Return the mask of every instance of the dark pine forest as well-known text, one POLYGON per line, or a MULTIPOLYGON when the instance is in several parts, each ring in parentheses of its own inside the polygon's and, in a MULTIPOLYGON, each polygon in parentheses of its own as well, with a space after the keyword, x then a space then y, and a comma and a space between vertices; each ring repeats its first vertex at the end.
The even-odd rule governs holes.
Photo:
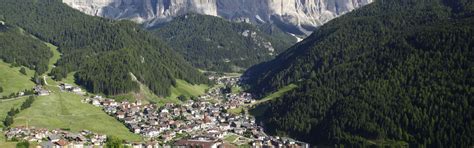
MULTIPOLYGON (((146 85, 156 94, 160 96, 168 96, 170 92, 169 88, 175 84, 175 79, 182 79, 192 84, 208 83, 208 80, 180 56, 174 52, 163 42, 133 23, 126 21, 115 21, 86 15, 65 5, 59 0, 0 0, 0 16, 7 23, 21 28, 42 40, 58 46, 62 56, 50 74, 57 80, 61 80, 71 72, 77 72, 75 76, 78 83, 94 93, 102 93, 108 95, 115 95, 138 90, 139 86, 137 82, 133 81, 130 73, 134 74, 140 82, 146 85)), ((23 56, 29 55, 9 54, 12 56, 17 57, 15 61, 4 58, 8 62, 15 62, 30 67, 34 67, 23 62, 23 56)), ((38 68, 34 68, 40 73, 44 72, 44 60, 37 60, 38 68)), ((3 52, 7 52, 12 48, 2 48, 3 52)), ((43 48, 42 45, 36 48, 43 48)), ((40 58, 47 58, 47 55, 40 58)))
POLYGON ((299 87, 271 103, 263 105, 268 108, 261 120, 268 131, 274 134, 289 136, 318 145, 329 145, 338 144, 366 146, 378 143, 395 142, 404 142, 414 146, 443 147, 468 147, 474 145, 474 88, 474 62, 474 2, 469 0, 379 0, 367 6, 336 19, 319 28, 308 38, 281 54, 274 60, 253 67, 246 73, 252 77, 248 82, 251 91, 257 94, 264 95, 290 84, 297 84, 299 87))

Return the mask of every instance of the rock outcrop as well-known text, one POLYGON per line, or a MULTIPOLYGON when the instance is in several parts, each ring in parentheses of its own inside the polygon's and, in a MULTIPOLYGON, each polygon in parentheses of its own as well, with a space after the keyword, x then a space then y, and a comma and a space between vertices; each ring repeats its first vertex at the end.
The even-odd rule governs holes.
POLYGON ((276 25, 286 31, 293 33, 300 34, 307 33, 316 27, 340 15, 370 3, 374 0, 64 0, 62 1, 70 6, 90 15, 98 16, 115 19, 129 19, 139 23, 143 23, 150 27, 160 23, 166 22, 177 16, 192 12, 202 14, 222 17, 234 21, 242 21, 252 23, 271 23, 276 25))

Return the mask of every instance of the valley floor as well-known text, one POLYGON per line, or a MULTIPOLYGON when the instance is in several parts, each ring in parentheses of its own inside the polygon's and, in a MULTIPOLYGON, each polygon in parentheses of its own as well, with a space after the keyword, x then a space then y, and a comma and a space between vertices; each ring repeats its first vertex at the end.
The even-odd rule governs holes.
MULTIPOLYGON (((257 146, 263 146, 267 143, 276 143, 288 146, 305 146, 305 143, 286 138, 273 137, 266 134, 261 126, 255 122, 255 118, 248 114, 248 109, 261 103, 271 101, 286 92, 296 88, 296 85, 290 85, 263 99, 257 101, 251 94, 240 91, 239 82, 240 76, 211 76, 209 78, 215 81, 216 85, 204 94, 191 100, 184 100, 179 104, 171 103, 167 103, 160 107, 155 104, 143 104, 140 102, 123 102, 96 96, 88 98, 83 101, 103 108, 105 112, 121 121, 132 131, 143 136, 148 140, 157 142, 160 144, 170 144, 176 146, 186 146, 197 141, 209 144, 214 144, 218 145, 223 144, 217 141, 222 141, 226 144, 230 144, 242 147, 257 146), (238 113, 232 110, 240 110, 238 113)), ((142 144, 132 145, 139 146, 142 144)))

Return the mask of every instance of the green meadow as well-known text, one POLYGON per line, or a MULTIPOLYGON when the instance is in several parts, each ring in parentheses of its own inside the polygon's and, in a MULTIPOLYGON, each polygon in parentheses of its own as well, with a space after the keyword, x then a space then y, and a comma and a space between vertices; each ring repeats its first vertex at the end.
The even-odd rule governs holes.
POLYGON ((10 64, 6 63, 1 60, 0 61, 0 86, 3 87, 3 92, 0 93, 0 96, 6 96, 11 94, 12 93, 16 93, 20 91, 22 91, 26 89, 31 89, 36 85, 30 80, 33 75, 34 75, 34 71, 30 70, 29 69, 25 67, 25 68, 27 75, 22 74, 18 71, 20 71, 20 67, 10 67, 10 64))
POLYGON ((48 96, 41 96, 37 98, 30 108, 22 111, 17 115, 15 117, 13 126, 24 126, 45 128, 52 129, 65 129, 77 132, 85 129, 93 131, 98 133, 116 136, 123 139, 131 141, 141 141, 140 136, 132 133, 121 123, 114 118, 108 115, 98 107, 93 106, 89 104, 80 102, 84 97, 72 93, 64 92, 60 92, 58 88, 49 88, 54 92, 48 96))
POLYGON ((11 108, 19 108, 23 102, 27 97, 20 97, 22 98, 12 99, 4 100, 0 100, 0 126, 1 128, 3 126, 3 122, 6 116, 7 116, 7 112, 10 111, 11 108))
POLYGON ((166 98, 171 99, 175 99, 180 96, 183 95, 187 97, 203 95, 208 88, 209 90, 209 86, 204 84, 198 85, 193 85, 186 82, 187 81, 177 79, 176 82, 176 86, 171 87, 171 95, 168 97, 166 98))
POLYGON ((291 84, 284 87, 279 89, 279 90, 272 93, 263 98, 258 100, 254 103, 236 108, 232 109, 229 109, 228 112, 232 114, 238 114, 242 113, 246 111, 249 111, 251 115, 258 116, 264 115, 263 114, 268 107, 269 106, 263 105, 259 105, 273 100, 282 96, 286 93, 298 87, 298 86, 294 84, 291 84))
POLYGON ((50 73, 57 61, 61 58, 61 54, 60 53, 57 49, 59 48, 49 43, 46 43, 45 41, 45 43, 50 49, 53 54, 54 55, 50 58, 48 66, 48 72, 47 70, 46 74, 50 73))

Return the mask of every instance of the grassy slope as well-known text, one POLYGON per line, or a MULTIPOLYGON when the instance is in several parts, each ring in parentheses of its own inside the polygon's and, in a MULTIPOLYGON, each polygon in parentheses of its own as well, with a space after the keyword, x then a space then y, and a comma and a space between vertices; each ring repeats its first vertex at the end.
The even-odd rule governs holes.
POLYGON ((268 101, 271 101, 279 97, 280 97, 286 93, 298 87, 298 86, 294 84, 289 84, 291 85, 286 86, 271 94, 267 96, 256 102, 254 107, 253 108, 249 110, 250 114, 251 114, 256 117, 262 116, 264 112, 268 109, 268 105, 257 105, 264 103, 268 101))
POLYGON ((50 73, 52 69, 58 60, 60 59, 61 55, 59 51, 57 49, 58 47, 53 45, 49 43, 45 43, 50 49, 53 54, 53 57, 50 58, 48 66, 48 72, 47 70, 46 74, 50 73))
POLYGON ((0 100, 0 123, 0 127, 3 125, 3 121, 7 115, 7 112, 13 107, 18 108, 19 106, 20 108, 21 102, 22 104, 26 97, 23 97, 19 99, 5 100, 7 101, 0 100))
POLYGON ((261 115, 267 108, 265 105, 261 106, 258 105, 266 102, 271 101, 279 97, 280 97, 289 91, 290 91, 298 87, 298 86, 294 84, 289 84, 291 85, 286 86, 271 94, 261 99, 260 99, 253 103, 248 105, 243 106, 233 109, 229 109, 228 112, 232 114, 239 114, 246 111, 248 108, 246 107, 250 107, 250 110, 249 110, 252 115, 257 116, 261 115))
POLYGON ((202 84, 200 85, 194 85, 190 84, 183 80, 178 80, 180 79, 176 80, 176 87, 172 87, 171 90, 171 96, 167 97, 169 99, 176 99, 178 96, 183 95, 187 97, 196 96, 198 96, 204 94, 206 89, 210 88, 208 87, 210 86, 202 84))
POLYGON ((10 64, 6 63, 1 60, 0 61, 0 86, 2 86, 4 90, 4 92, 0 94, 0 96, 4 96, 24 90, 33 88, 35 84, 29 79, 34 75, 34 72, 25 67, 26 71, 27 71, 27 75, 24 75, 19 72, 20 68, 21 67, 16 67, 10 68, 10 64))
POLYGON ((78 85, 75 83, 75 81, 74 74, 77 72, 72 72, 68 74, 67 77, 62 80, 62 82, 76 86, 78 85))
POLYGON ((224 140, 227 142, 232 143, 239 137, 236 135, 231 134, 233 135, 229 135, 224 138, 224 140))
MULTIPOLYGON (((11 93, 20 91, 26 89, 30 89, 35 85, 30 79, 34 73, 31 69, 25 68, 27 72, 27 77, 19 72, 19 67, 10 68, 10 64, 5 63, 0 60, 0 84, 4 89, 4 93, 0 93, 0 95, 7 95, 11 93)), ((13 107, 18 108, 25 99, 25 97, 23 97, 19 99, 4 100, 0 100, 0 128, 3 128, 3 121, 6 116, 7 112, 13 107)), ((4 133, 0 133, 0 148, 8 148, 17 146, 15 142, 5 142, 5 138, 3 134, 4 133)))
MULTIPOLYGON (((58 83, 48 78, 47 79, 49 86, 48 88, 53 91, 52 95, 38 97, 29 109, 23 111, 15 117, 15 122, 13 126, 25 126, 28 119, 28 125, 37 127, 54 129, 61 128, 68 128, 74 131, 78 131, 86 129, 99 133, 117 136, 120 138, 132 141, 137 141, 141 140, 139 136, 132 133, 121 123, 101 110, 101 109, 88 104, 82 103, 80 101, 82 97, 71 93, 59 92, 59 90, 56 86, 58 83)), ((18 72, 19 68, 12 70, 2 70, 9 68, 6 64, 0 62, 0 75, 2 75, 0 80, 4 80, 4 75, 12 81, 23 82, 31 82, 31 86, 26 87, 30 88, 35 85, 29 80, 31 76, 29 77, 23 76, 18 72), (2 74, 8 72, 8 75, 2 74)), ((0 115, 5 116, 9 109, 13 106, 19 106, 24 99, 19 100, 14 100, 0 103, 0 115)), ((56 61, 60 58, 60 54, 55 46, 50 44, 46 44, 50 47, 54 54, 53 58, 50 59, 49 68, 52 68, 56 61)), ((10 143, 6 143, 0 142, 0 147, 12 145, 10 143)), ((70 83, 74 79, 68 79, 66 83, 70 83)), ((28 73, 33 75, 33 71, 28 73)), ((19 89, 16 85, 14 88, 19 89)))
POLYGON ((0 141, 0 147, 5 148, 12 148, 16 147, 16 143, 14 142, 4 142, 0 141))
MULTIPOLYGON (((70 129, 73 131, 79 131, 85 129, 104 134, 113 135, 126 140, 133 141, 139 141, 140 137, 128 131, 126 127, 115 119, 106 114, 99 108, 79 102, 83 97, 71 93, 61 92, 56 86, 58 83, 47 77, 48 88, 54 92, 51 95, 38 97, 30 108, 23 111, 15 117, 15 121, 13 126, 25 126, 28 122, 28 126, 30 126, 53 129, 61 128, 70 129)), ((33 87, 34 83, 29 80, 34 72, 29 70, 27 76, 21 75, 18 68, 10 68, 8 64, 1 62, 0 67, 1 82, 6 81, 9 87, 4 87, 7 92, 16 92, 20 90, 28 89, 33 87), (8 83, 12 81, 17 82, 16 84, 31 84, 24 86, 14 86, 8 83)), ((192 85, 182 80, 177 80, 177 87, 171 87, 172 95, 166 99, 160 99, 155 95, 146 87, 142 88, 142 93, 145 98, 150 98, 158 103, 175 102, 179 102, 176 98, 181 95, 190 96, 197 96, 203 94, 208 87, 207 85, 192 85)), ((5 116, 9 109, 13 106, 19 106, 24 99, 8 101, 0 103, 0 115, 5 116)), ((60 53, 57 51, 57 47, 51 44, 46 43, 51 49, 54 55, 50 60, 48 73, 60 57, 60 53)), ((63 82, 74 84, 73 72, 63 82)), ((10 143, 4 143, 0 142, 0 146, 9 146, 10 143)))
POLYGON ((297 85, 293 84, 289 84, 291 85, 286 86, 271 94, 257 101, 256 104, 262 103, 268 101, 272 100, 276 98, 280 97, 285 94, 285 93, 294 89, 297 88, 297 85))
MULTIPOLYGON (((48 96, 39 97, 32 106, 32 107, 19 114, 15 119, 15 126, 26 125, 27 118, 29 126, 43 127, 52 129, 57 128, 68 128, 74 131, 79 131, 85 129, 104 134, 113 135, 126 140, 135 141, 140 140, 139 136, 131 133, 124 125, 98 108, 91 105, 80 102, 83 97, 70 93, 62 92, 61 93, 57 87, 58 83, 48 78, 47 81, 49 85, 48 88, 53 91, 52 95, 48 96), (48 110, 42 110, 42 108, 51 108, 48 110)), ((50 59, 49 68, 52 68, 61 55, 58 51, 56 46, 46 43, 53 53, 53 57, 50 59)), ((64 80, 65 83, 74 84, 74 73, 69 73, 67 79, 64 80)))
POLYGON ((205 93, 205 90, 209 88, 209 86, 204 84, 198 85, 193 85, 183 80, 178 79, 177 81, 176 79, 176 87, 171 86, 171 95, 167 97, 163 98, 155 95, 150 89, 141 83, 137 81, 140 85, 140 91, 136 92, 133 92, 121 95, 111 97, 118 101, 123 101, 125 100, 130 101, 134 101, 138 99, 143 101, 146 103, 155 103, 159 105, 163 105, 166 103, 180 103, 180 100, 177 99, 178 96, 183 95, 187 97, 196 96, 197 96, 201 95, 205 93))
POLYGON ((61 128, 70 129, 73 131, 78 131, 86 129, 99 133, 116 136, 123 139, 134 141, 140 140, 139 136, 131 133, 125 126, 112 117, 108 115, 99 108, 91 105, 80 102, 83 97, 70 93, 64 92, 60 92, 58 88, 49 88, 54 92, 49 96, 44 96, 38 97, 30 108, 23 111, 15 117, 15 121, 13 126, 24 126, 28 123, 29 126, 40 127, 52 129, 61 128))
POLYGON ((231 89, 232 93, 238 93, 242 92, 242 88, 238 86, 233 86, 231 89))

